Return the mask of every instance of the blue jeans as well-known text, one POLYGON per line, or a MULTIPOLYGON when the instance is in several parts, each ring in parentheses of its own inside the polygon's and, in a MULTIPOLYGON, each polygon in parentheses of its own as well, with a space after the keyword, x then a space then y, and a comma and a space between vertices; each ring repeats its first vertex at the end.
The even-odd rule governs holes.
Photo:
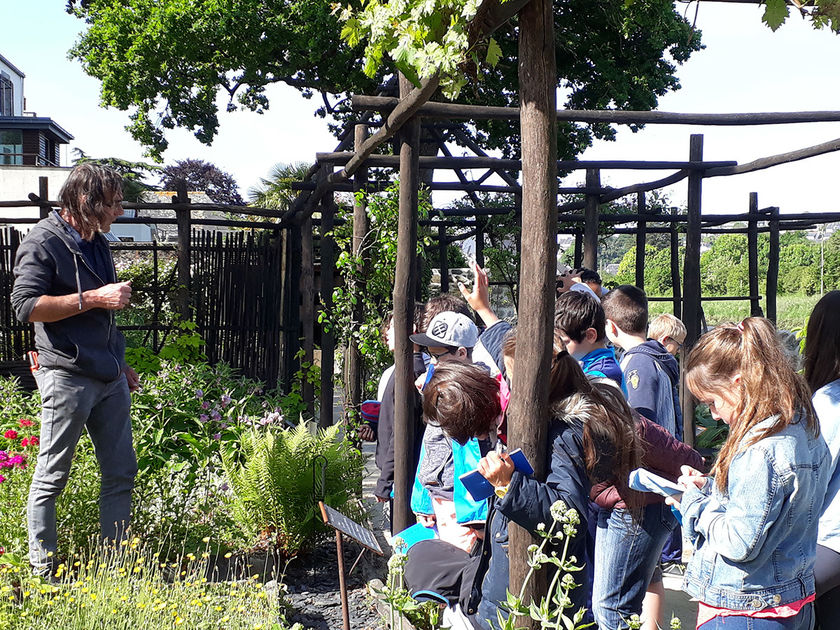
POLYGON ((716 617, 699 626, 699 630, 811 630, 814 626, 814 617, 813 602, 805 606, 796 616, 782 619, 772 619, 754 618, 739 616, 716 617))
POLYGON ((63 370, 41 367, 35 374, 42 400, 40 444, 38 459, 29 493, 27 508, 30 562, 37 572, 46 572, 50 565, 47 553, 56 551, 57 541, 55 503, 68 481, 73 456, 82 432, 86 427, 92 440, 102 476, 99 505, 101 533, 104 539, 117 540, 122 537, 130 519, 131 496, 137 465, 132 442, 130 415, 130 397, 125 376, 108 383, 63 370))
POLYGON ((633 614, 640 614, 645 592, 659 560, 663 545, 677 523, 669 507, 662 503, 655 503, 644 507, 640 522, 634 523, 628 510, 623 509, 601 510, 598 518, 598 528, 595 545, 592 604, 596 623, 601 630, 616 630, 628 627, 627 622, 633 614))

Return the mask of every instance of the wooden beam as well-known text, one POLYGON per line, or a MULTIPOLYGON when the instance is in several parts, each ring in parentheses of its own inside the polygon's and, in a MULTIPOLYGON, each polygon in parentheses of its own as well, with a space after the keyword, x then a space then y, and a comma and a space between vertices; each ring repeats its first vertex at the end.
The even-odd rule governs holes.
MULTIPOLYGON (((362 402, 363 390, 363 361, 357 338, 352 333, 349 340, 347 360, 345 364, 345 420, 350 420, 353 415, 358 421, 358 411, 362 402)), ((352 250, 354 257, 369 260, 369 256, 364 252, 363 245, 369 230, 369 223, 366 211, 366 202, 358 195, 354 195, 352 250)), ((351 294, 356 296, 356 302, 352 310, 352 328, 355 332, 361 327, 364 311, 364 301, 361 296, 364 287, 360 282, 352 281, 349 287, 351 294)), ((368 131, 366 125, 356 124, 354 130, 355 148, 360 148, 366 139, 368 131)), ((354 175, 354 187, 357 192, 364 189, 367 179, 367 168, 361 167, 354 175)), ((357 273, 364 274, 369 266, 363 261, 357 269, 357 273)))
MULTIPOLYGON (((584 216, 584 236, 583 267, 597 272, 598 240, 598 232, 600 208, 600 200, 599 195, 587 195, 584 216)), ((591 189, 600 188, 600 173, 598 169, 594 168, 586 169, 586 187, 591 189)))
MULTIPOLYGON (((792 124, 816 122, 840 122, 840 111, 763 112, 727 113, 690 113, 655 111, 609 110, 573 110, 563 109, 556 112, 557 122, 571 122, 645 125, 654 124, 717 126, 738 126, 792 124)), ((516 120, 519 116, 519 108, 460 104, 439 102, 428 102, 418 109, 418 114, 428 119, 497 120, 516 120)), ((353 111, 391 111, 399 102, 399 98, 362 95, 354 95, 350 98, 353 111)))
MULTIPOLYGON (((302 331, 304 356, 303 361, 312 366, 314 362, 314 323, 315 319, 314 260, 313 227, 311 216, 301 224, 301 264, 300 287, 301 298, 300 309, 300 319, 302 331)), ((315 418, 315 401, 314 386, 308 379, 304 379, 302 385, 302 395, 309 420, 315 418)))
POLYGON ((770 228, 769 237, 768 268, 766 282, 766 308, 767 318, 776 323, 777 319, 777 302, 780 245, 779 236, 780 227, 778 218, 779 214, 779 208, 775 207, 770 211, 769 224, 770 228))
MULTIPOLYGON (((639 219, 636 233, 635 272, 635 283, 637 287, 644 289, 644 274, 646 247, 646 232, 647 222, 639 219)), ((637 211, 639 215, 645 215, 646 211, 646 201, 644 191, 637 193, 637 211)))
POLYGON ((748 272, 749 292, 751 296, 750 312, 751 316, 761 316, 763 315, 760 303, 759 288, 758 249, 758 196, 756 192, 752 192, 749 196, 749 209, 750 219, 748 222, 747 238, 748 242, 748 272))
MULTIPOLYGON (((400 174, 397 257, 393 297, 395 348, 394 392, 395 396, 394 439, 394 470, 393 531, 400 531, 415 523, 415 519, 410 507, 410 498, 414 475, 415 432, 414 403, 415 391, 413 365, 413 345, 409 338, 413 328, 414 302, 413 289, 415 285, 416 267, 419 174, 419 120, 413 117, 403 126, 400 136, 400 174)), ((401 76, 401 93, 407 93, 408 82, 401 76)))
POLYGON ((840 150, 840 138, 823 143, 773 156, 764 157, 748 163, 740 165, 708 169, 703 176, 707 177, 727 176, 757 171, 778 165, 797 161, 840 150))
MULTIPOLYGON (((177 302, 180 317, 185 321, 191 321, 192 317, 190 304, 191 266, 191 224, 189 211, 185 208, 176 208, 177 230, 177 269, 178 281, 177 302)), ((182 206, 189 204, 190 200, 187 195, 187 189, 185 180, 178 180, 176 187, 178 203, 182 206)))
MULTIPOLYGON (((550 0, 533 0, 519 14, 519 36, 520 129, 522 164, 522 226, 522 246, 519 289, 519 321, 512 397, 508 411, 509 425, 509 446, 521 448, 533 466, 536 479, 545 479, 548 470, 547 451, 547 432, 550 413, 547 375, 551 366, 556 268, 557 180, 556 68, 555 64, 553 7, 550 0)), ((531 533, 512 522, 509 526, 510 544, 510 591, 516 593, 523 589, 525 606, 545 595, 547 588, 545 572, 537 572, 526 585, 525 578, 529 572, 527 547, 535 541, 531 533)), ((527 617, 520 617, 515 625, 536 628, 538 624, 527 617)))
MULTIPOLYGON (((683 279, 683 319, 687 332, 683 347, 683 353, 688 353, 696 342, 700 335, 701 305, 700 252, 701 242, 702 182, 702 174, 695 172, 689 176, 688 189, 688 218, 683 279)), ((694 445, 694 402, 692 396, 685 396, 681 402, 684 423, 683 440, 690 445, 694 445)), ((701 160, 703 153, 703 134, 692 134, 690 140, 690 160, 701 160)))
MULTIPOLYGON (((557 162, 557 169, 562 171, 592 169, 664 170, 681 169, 706 169, 738 166, 736 161, 712 161, 706 162, 623 160, 562 160, 557 162)), ((494 168, 506 170, 521 170, 521 160, 479 156, 448 156, 420 156, 420 169, 445 169, 449 170, 494 168)), ((359 154, 351 152, 326 152, 316 154, 316 159, 320 162, 338 165, 351 163, 359 154)), ((399 156, 375 154, 367 156, 363 161, 367 167, 395 167, 399 165, 399 156)))

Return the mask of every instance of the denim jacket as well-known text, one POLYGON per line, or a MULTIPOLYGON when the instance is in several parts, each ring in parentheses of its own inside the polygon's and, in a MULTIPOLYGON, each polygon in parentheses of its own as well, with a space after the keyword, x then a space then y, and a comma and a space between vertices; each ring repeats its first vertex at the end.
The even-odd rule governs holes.
MULTIPOLYGON (((681 504, 684 530, 694 543, 695 552, 686 571, 684 587, 686 592, 711 606, 736 610, 757 610, 793 603, 815 593, 813 568, 816 549, 817 525, 829 476, 829 451, 822 437, 813 437, 801 421, 796 421, 775 435, 760 440, 744 449, 733 458, 729 469, 727 494, 720 493, 711 478, 701 490, 691 485, 684 493, 681 504)), ((745 442, 772 425, 776 419, 774 415, 757 424, 745 437, 745 442)))
POLYGON ((840 554, 840 378, 819 389, 813 396, 813 404, 820 422, 821 434, 824 438, 830 450, 830 479, 819 522, 818 537, 818 543, 840 554))

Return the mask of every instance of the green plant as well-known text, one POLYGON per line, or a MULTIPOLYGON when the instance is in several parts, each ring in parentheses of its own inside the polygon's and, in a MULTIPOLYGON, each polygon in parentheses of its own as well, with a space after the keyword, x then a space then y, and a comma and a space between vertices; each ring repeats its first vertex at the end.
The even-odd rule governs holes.
POLYGON ((171 561, 164 561, 159 550, 141 543, 139 538, 108 548, 94 547, 91 551, 74 554, 58 565, 57 576, 60 584, 52 585, 29 576, 29 567, 19 556, 0 555, 0 615, 6 628, 17 630, 32 630, 44 628, 65 628, 71 630, 85 630, 89 628, 129 629, 142 628, 153 630, 177 627, 204 629, 216 628, 281 630, 287 628, 277 595, 269 592, 255 577, 242 582, 215 582, 207 578, 214 575, 210 551, 210 539, 205 539, 203 552, 182 554, 171 561))
POLYGON ((563 501, 557 501, 551 507, 552 522, 546 531, 545 525, 539 526, 536 533, 542 540, 540 544, 531 544, 528 549, 528 561, 529 571, 524 580, 519 595, 514 595, 509 590, 507 600, 502 605, 509 613, 506 617, 500 610, 497 614, 497 623, 500 630, 517 630, 517 619, 527 616, 540 623, 542 628, 565 628, 569 630, 590 627, 582 622, 585 612, 582 608, 576 611, 569 617, 566 612, 572 605, 568 592, 577 586, 572 574, 582 569, 567 558, 569 541, 576 533, 581 518, 575 509, 567 507, 563 501), (525 589, 535 572, 541 569, 545 565, 553 565, 554 573, 546 595, 540 599, 540 603, 532 602, 527 606, 523 600, 525 589), (546 544, 564 541, 562 554, 558 557, 555 552, 550 555, 545 553, 546 544))
MULTIPOLYGON (((346 347, 352 337, 358 346, 364 360, 365 390, 369 395, 376 391, 378 379, 385 367, 394 361, 381 337, 380 330, 383 320, 391 306, 395 279, 397 248, 397 221, 399 206, 399 185, 396 181, 383 193, 357 193, 359 201, 366 204, 371 227, 362 242, 358 256, 352 253, 352 221, 348 220, 336 227, 333 234, 339 253, 336 260, 336 269, 345 282, 333 290, 333 309, 319 314, 319 322, 336 334, 337 344, 346 347), (358 321, 355 316, 355 306, 361 304, 362 316, 358 321)), ((418 216, 422 219, 427 218, 432 207, 428 191, 420 191, 418 216)), ((427 228, 420 228, 418 232, 418 253, 423 258, 425 249, 433 244, 427 228)), ((421 264, 426 275, 421 286, 428 287, 431 271, 429 264, 421 264)), ((352 213, 345 209, 347 219, 352 218, 352 213)))
POLYGON ((405 587, 404 581, 405 567, 407 557, 403 550, 404 543, 398 538, 395 542, 395 551, 388 562, 388 574, 387 581, 382 589, 373 588, 373 592, 384 600, 389 606, 389 615, 388 626, 393 629, 401 629, 403 616, 416 630, 436 630, 441 627, 440 605, 433 602, 419 602, 413 598, 405 587))
POLYGON ((695 409, 695 426, 701 430, 696 439, 695 446, 700 448, 709 449, 716 451, 720 448, 728 436, 729 426, 721 420, 715 420, 711 415, 708 405, 700 403, 695 409))
POLYGON ((141 375, 160 371, 162 361, 169 361, 179 364, 190 364, 205 363, 207 358, 202 349, 205 342, 196 330, 197 326, 194 322, 181 320, 175 317, 172 323, 173 335, 165 341, 159 352, 155 353, 147 346, 127 347, 125 353, 126 363, 131 366, 141 375))
POLYGON ((279 402, 287 417, 298 421, 302 421, 307 410, 307 406, 303 396, 303 385, 307 383, 311 385, 316 404, 319 399, 321 383, 320 377, 321 371, 319 366, 311 362, 304 361, 305 349, 300 349, 294 356, 300 363, 300 367, 291 380, 291 386, 286 394, 282 395, 279 402))
POLYGON ((339 435, 339 424, 312 434, 304 423, 292 429, 271 427, 250 430, 242 435, 241 448, 237 450, 226 448, 221 455, 234 498, 233 515, 236 522, 248 535, 255 549, 278 550, 289 557, 311 546, 328 530, 322 521, 317 502, 321 498, 323 502, 355 519, 365 517, 365 511, 360 501, 364 456, 339 435), (320 482, 323 469, 323 488, 320 482))

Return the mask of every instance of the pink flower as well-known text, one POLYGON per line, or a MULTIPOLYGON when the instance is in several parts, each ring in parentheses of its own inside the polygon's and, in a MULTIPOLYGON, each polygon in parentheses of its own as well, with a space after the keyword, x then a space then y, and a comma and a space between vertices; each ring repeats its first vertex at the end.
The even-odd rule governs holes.
POLYGON ((0 475, 0 483, 2 483, 6 481, 6 477, 5 477, 2 475, 0 475))
POLYGON ((30 427, 34 425, 34 422, 29 419, 23 418, 19 420, 19 426, 22 427, 30 427))
POLYGON ((17 431, 13 429, 8 429, 8 430, 4 432, 4 437, 8 439, 17 439, 18 435, 17 431))
POLYGON ((39 444, 39 437, 37 436, 31 436, 29 440, 29 445, 32 446, 38 446, 39 444))
POLYGON ((29 444, 29 439, 25 437, 21 440, 21 446, 23 447, 27 447, 29 444))

